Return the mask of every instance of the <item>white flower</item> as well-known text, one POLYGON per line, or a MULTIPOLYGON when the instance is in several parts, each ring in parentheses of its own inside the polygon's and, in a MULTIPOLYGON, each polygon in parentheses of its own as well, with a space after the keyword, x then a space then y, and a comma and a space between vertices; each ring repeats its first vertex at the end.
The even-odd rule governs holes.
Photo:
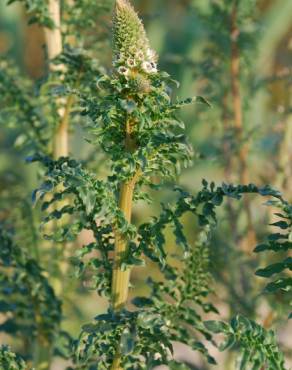
POLYGON ((154 360, 160 360, 162 357, 160 353, 155 353, 154 356, 154 360))
POLYGON ((127 65, 131 68, 135 67, 137 65, 136 60, 132 58, 128 58, 127 61, 127 65))
POLYGON ((129 75, 129 69, 124 66, 120 66, 118 69, 118 73, 127 76, 129 75))
POLYGON ((149 63, 151 62, 143 62, 142 64, 142 68, 146 73, 150 73, 150 72, 152 68, 151 64, 149 63))
POLYGON ((152 61, 153 62, 150 62, 152 68, 152 72, 150 73, 157 73, 158 69, 157 68, 157 64, 156 63, 152 61))
POLYGON ((147 73, 157 73, 157 67, 156 63, 152 62, 149 62, 147 61, 142 63, 142 69, 147 73))

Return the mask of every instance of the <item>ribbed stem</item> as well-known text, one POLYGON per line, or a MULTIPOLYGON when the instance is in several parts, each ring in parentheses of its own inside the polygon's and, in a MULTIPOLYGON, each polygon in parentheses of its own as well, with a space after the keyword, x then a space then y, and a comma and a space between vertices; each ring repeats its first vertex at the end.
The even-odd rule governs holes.
POLYGON ((120 366, 121 358, 121 357, 119 353, 117 353, 113 362, 113 364, 111 370, 122 370, 124 369, 120 366))
MULTIPOLYGON (((123 309, 126 305, 128 297, 131 270, 128 268, 122 271, 120 261, 127 248, 127 239, 118 231, 115 238, 115 249, 114 264, 112 284, 112 303, 114 311, 118 312, 123 309)), ((135 186, 137 179, 137 174, 132 180, 121 185, 120 195, 119 206, 124 215, 125 218, 130 224, 131 220, 133 199, 133 195, 135 186)), ((113 370, 120 370, 124 369, 120 366, 121 358, 119 348, 117 348, 117 352, 111 368, 113 370)))
MULTIPOLYGON (((129 285, 130 275, 130 269, 126 269, 125 271, 122 271, 120 265, 120 260, 126 250, 127 246, 127 241, 124 236, 117 232, 116 234, 115 247, 114 268, 113 272, 112 289, 112 302, 114 310, 118 310, 122 309, 125 305, 127 301, 129 285)), ((121 185, 120 195, 119 206, 121 210, 124 214, 125 218, 128 222, 131 222, 132 205, 133 199, 133 194, 135 183, 131 181, 121 185)))
MULTIPOLYGON (((127 302, 129 289, 131 269, 121 270, 121 259, 127 248, 128 241, 126 237, 117 231, 115 235, 115 247, 114 262, 112 284, 112 304, 114 311, 118 312, 124 308, 127 302)), ((120 188, 119 209, 122 211, 127 222, 131 222, 133 200, 134 188, 141 173, 140 169, 137 169, 136 173, 129 181, 122 183, 120 188)), ((126 123, 125 150, 130 152, 134 150, 135 146, 135 142, 131 136, 132 124, 129 120, 126 123)), ((117 348, 117 352, 113 362, 111 370, 123 370, 120 365, 121 359, 119 347, 117 348)))

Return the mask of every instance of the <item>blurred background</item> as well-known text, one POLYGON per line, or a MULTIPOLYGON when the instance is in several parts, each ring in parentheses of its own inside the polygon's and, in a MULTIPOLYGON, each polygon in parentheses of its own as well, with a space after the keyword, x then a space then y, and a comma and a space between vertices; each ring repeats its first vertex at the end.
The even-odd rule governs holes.
MULTIPOLYGON (((193 193, 200 189, 203 178, 217 184, 250 182, 260 185, 270 184, 282 192, 285 199, 292 201, 292 113, 291 109, 292 51, 292 0, 243 0, 235 20, 228 2, 204 0, 133 0, 134 5, 143 19, 152 45, 159 55, 159 69, 166 71, 181 84, 172 93, 182 99, 200 94, 210 102, 211 108, 198 104, 182 111, 181 118, 185 122, 189 139, 194 151, 193 165, 183 170, 178 183, 193 193)), ((218 227, 214 233, 210 247, 210 269, 214 279, 214 290, 212 300, 223 318, 228 320, 238 313, 244 314, 268 328, 276 329, 280 345, 287 358, 287 368, 292 366, 292 346, 291 323, 287 326, 288 301, 281 296, 262 296, 260 292, 266 282, 254 275, 254 271, 266 262, 263 258, 252 254, 253 248, 265 239, 272 217, 262 199, 250 197, 240 202, 229 202, 220 211, 218 227)), ((21 121, 8 122, 0 112, 0 189, 1 201, 0 220, 11 218, 19 224, 24 224, 33 189, 39 184, 39 172, 35 165, 26 164, 24 158, 31 153, 22 147, 23 127, 21 121)), ((0 0, 0 65, 3 69, 7 60, 12 60, 20 70, 23 77, 36 84, 47 72, 43 29, 35 24, 29 26, 25 9, 19 2, 8 6, 4 0, 0 0)), ((78 335, 81 326, 106 308, 106 301, 87 289, 87 285, 78 283, 73 273, 67 273, 67 287, 75 287, 73 292, 69 291, 64 302, 64 328, 74 336, 78 335)), ((74 127, 71 132, 70 151, 73 157, 78 159, 91 158, 89 166, 97 172, 97 176, 104 177, 107 173, 103 156, 99 150, 86 142, 82 119, 72 116, 74 127)), ((106 69, 111 69, 111 16, 110 12, 104 12, 88 32, 88 45, 94 40, 101 40, 93 50, 95 56, 106 69)), ((134 212, 134 221, 138 223, 159 212, 161 202, 171 202, 174 198, 170 182, 163 191, 153 192, 154 201, 151 206, 141 202, 136 205, 134 212)), ((211 369, 201 357, 178 344, 176 348, 176 356, 185 358, 196 369, 211 369)), ((221 354, 208 345, 219 363, 213 369, 233 369, 235 353, 221 354)), ((145 293, 143 280, 146 275, 142 267, 133 271, 134 292, 145 293)), ((196 239, 198 226, 193 218, 185 217, 184 221, 190 241, 196 239)), ((15 348, 21 344, 11 336, 1 333, 0 343, 9 343, 15 348)), ((90 239, 90 235, 83 233, 72 247, 72 253, 90 239)), ((175 240, 169 235, 168 242, 169 251, 175 250, 175 240)), ((56 359, 53 369, 64 369, 64 363, 56 359)), ((38 233, 38 210, 33 210, 36 227, 38 233)), ((153 266, 152 275, 158 274, 153 266)))

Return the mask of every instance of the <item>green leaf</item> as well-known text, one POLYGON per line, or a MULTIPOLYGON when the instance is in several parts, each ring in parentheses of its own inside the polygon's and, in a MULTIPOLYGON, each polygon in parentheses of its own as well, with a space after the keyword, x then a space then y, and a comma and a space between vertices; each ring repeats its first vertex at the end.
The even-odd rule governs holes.
POLYGON ((275 226, 280 228, 284 230, 284 229, 288 229, 289 228, 289 224, 287 222, 283 221, 279 221, 275 222, 269 225, 274 226, 275 226))
POLYGON ((121 351, 124 356, 128 355, 134 350, 135 344, 135 336, 130 331, 127 327, 123 332, 121 336, 121 342, 120 347, 121 345, 121 351))
POLYGON ((242 370, 246 370, 248 365, 249 360, 251 356, 251 352, 248 350, 244 350, 240 361, 240 365, 239 369, 242 370))
POLYGON ((282 278, 268 284, 267 285, 265 288, 265 292, 270 293, 274 293, 279 290, 291 291, 292 289, 292 278, 282 278))
POLYGON ((292 249, 292 242, 286 241, 288 242, 277 243, 279 242, 270 242, 267 244, 261 244, 257 246, 254 250, 255 253, 257 253, 265 251, 272 251, 276 252, 283 251, 287 251, 290 249, 292 249))
POLYGON ((229 325, 221 321, 209 320, 210 321, 205 321, 204 324, 205 327, 212 332, 217 334, 218 333, 229 333, 230 331, 229 325))
POLYGON ((257 276, 266 277, 270 277, 275 274, 281 272, 286 269, 292 270, 292 257, 288 257, 282 262, 273 264, 262 269, 257 270, 256 273, 257 276))
POLYGON ((137 307, 141 308, 146 306, 150 306, 153 305, 153 300, 149 298, 145 297, 135 297, 132 301, 133 304, 137 307))
POLYGON ((219 344, 219 350, 222 351, 226 350, 227 349, 232 347, 236 342, 236 338, 233 334, 229 334, 222 343, 219 344))
POLYGON ((197 96, 193 98, 193 102, 200 103, 204 104, 210 107, 212 107, 211 103, 205 98, 201 96, 197 96))

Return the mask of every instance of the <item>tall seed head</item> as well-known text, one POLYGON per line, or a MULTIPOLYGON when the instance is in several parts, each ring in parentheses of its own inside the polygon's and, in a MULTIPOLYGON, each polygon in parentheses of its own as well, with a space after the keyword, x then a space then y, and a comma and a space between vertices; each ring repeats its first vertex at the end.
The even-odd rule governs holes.
POLYGON ((149 74, 158 72, 156 63, 157 59, 156 53, 152 50, 143 25, 134 9, 128 0, 116 0, 113 22, 113 50, 114 54, 113 59, 113 66, 117 69, 118 73, 127 76, 138 73, 149 74))

